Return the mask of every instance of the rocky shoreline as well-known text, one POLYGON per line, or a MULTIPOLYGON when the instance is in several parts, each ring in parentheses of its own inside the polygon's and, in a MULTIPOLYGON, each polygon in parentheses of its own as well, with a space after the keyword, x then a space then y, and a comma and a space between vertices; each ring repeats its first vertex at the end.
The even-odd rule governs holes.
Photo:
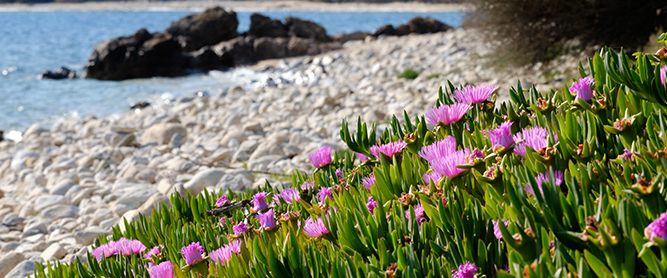
POLYGON ((150 214, 153 207, 168 203, 169 194, 218 189, 243 190, 263 185, 268 180, 273 186, 288 185, 288 174, 296 170, 306 171, 312 169, 307 154, 325 144, 338 151, 345 147, 338 137, 343 117, 354 123, 359 115, 363 121, 379 123, 381 129, 392 114, 402 113, 404 109, 411 115, 422 114, 435 103, 438 87, 450 80, 455 84, 493 84, 500 87, 498 98, 506 101, 508 88, 520 80, 526 85, 533 84, 541 90, 561 88, 572 77, 578 76, 577 63, 584 55, 564 56, 550 63, 518 68, 494 68, 487 66, 494 54, 491 46, 479 43, 475 30, 458 29, 442 33, 396 37, 384 36, 343 43, 342 49, 319 55, 283 59, 253 67, 268 76, 257 89, 229 88, 216 96, 203 92, 181 97, 172 102, 155 104, 114 117, 70 119, 48 128, 34 124, 24 132, 20 142, 2 141, 0 147, 0 253, 0 277, 24 277, 32 272, 36 262, 56 260, 71 262, 77 258, 84 260, 90 245, 98 235, 109 233, 114 225, 137 218, 139 214, 150 214), (421 72, 414 80, 396 78, 406 68, 421 72))

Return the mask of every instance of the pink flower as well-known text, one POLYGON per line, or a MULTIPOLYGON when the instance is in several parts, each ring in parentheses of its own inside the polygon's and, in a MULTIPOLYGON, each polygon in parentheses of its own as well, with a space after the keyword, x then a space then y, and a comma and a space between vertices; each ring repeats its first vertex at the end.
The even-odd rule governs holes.
POLYGON ((470 153, 469 149, 464 149, 455 152, 445 157, 434 160, 431 164, 433 171, 442 177, 442 176, 446 176, 450 178, 454 178, 466 169, 457 168, 457 165, 462 165, 466 164, 466 157, 468 157, 470 153))
POLYGON ((126 255, 138 254, 146 250, 146 248, 140 241, 136 240, 129 240, 125 238, 120 238, 116 243, 117 248, 119 253, 123 255, 128 256, 126 255))
POLYGON ((218 225, 220 226, 218 227, 224 228, 224 224, 226 224, 226 217, 224 216, 222 216, 219 221, 218 225))
POLYGON ((166 261, 164 262, 163 262, 158 265, 154 265, 149 268, 149 274, 151 278, 174 278, 173 267, 172 263, 170 261, 166 261))
POLYGON ((660 69, 660 76, 662 85, 665 86, 666 84, 667 67, 667 65, 660 69))
POLYGON ((229 203, 229 201, 227 197, 228 196, 223 196, 220 198, 218 198, 215 205, 218 207, 222 207, 223 206, 227 203, 229 203))
MULTIPOLYGON (((420 225, 425 222, 426 222, 425 212, 423 207, 420 203, 413 207, 418 224, 420 225)), ((410 212, 408 209, 405 213, 405 216, 409 221, 410 217, 410 212)))
POLYGON ((371 154, 376 157, 379 158, 379 153, 383 153, 385 155, 390 158, 392 158, 394 154, 401 152, 407 145, 408 144, 403 141, 395 141, 397 142, 392 142, 385 144, 377 146, 372 146, 370 149, 371 154))
POLYGON ((323 146, 323 147, 317 150, 312 152, 309 154, 309 158, 311 162, 314 166, 316 168, 320 168, 332 162, 332 155, 331 157, 332 148, 329 146, 323 146))
POLYGON ((491 140, 493 146, 493 150, 497 151, 510 148, 515 142, 512 136, 511 131, 512 121, 506 121, 499 126, 495 129, 490 131, 483 131, 486 137, 491 140))
POLYGON ((318 193, 317 196, 320 201, 320 205, 325 205, 325 200, 328 198, 333 201, 333 192, 331 187, 322 187, 318 193))
POLYGON ((225 245, 218 249, 213 251, 209 254, 209 256, 214 263, 219 264, 224 266, 229 260, 231 258, 232 254, 232 253, 229 247, 225 245))
POLYGON ((267 209, 269 207, 265 200, 265 198, 270 194, 262 191, 255 194, 252 199, 253 206, 250 211, 257 212, 267 209))
POLYGON ((647 239, 652 242, 655 242, 653 238, 657 237, 667 241, 667 213, 662 213, 659 218, 654 221, 647 226, 644 232, 647 239))
POLYGON ((298 190, 294 188, 288 188, 284 190, 277 196, 280 196, 283 200, 289 204, 293 204, 291 203, 296 202, 298 203, 301 199, 299 190, 298 190))
POLYGON ((303 229, 304 233, 312 237, 318 238, 325 234, 329 232, 323 222, 321 218, 318 218, 318 219, 314 221, 310 216, 307 220, 306 218, 305 224, 303 229))
POLYGON ((342 171, 340 169, 336 169, 335 173, 338 178, 342 178, 342 171))
POLYGON ((463 264, 458 266, 458 270, 454 271, 453 270, 452 278, 474 278, 476 273, 478 269, 474 264, 467 261, 463 264))
POLYGON ((423 181, 428 184, 432 181, 437 184, 442 177, 442 175, 434 171, 433 171, 429 173, 425 173, 422 177, 423 181))
POLYGON ((269 230, 276 228, 276 224, 274 215, 274 211, 275 210, 271 209, 267 211, 268 212, 257 214, 257 218, 260 222, 261 228, 269 230))
MULTIPOLYGON (((531 147, 533 150, 538 151, 543 148, 547 147, 548 132, 545 128, 541 127, 534 127, 525 129, 513 136, 513 138, 517 143, 514 149, 514 153, 523 157, 525 157, 526 153, 526 146, 531 147)), ((558 138, 555 138, 556 143, 558 138)))
MULTIPOLYGON (((541 193, 543 192, 542 187, 543 182, 550 182, 550 180, 548 172, 538 174, 535 178, 539 189, 540 189, 541 193)), ((560 186, 562 184, 563 178, 563 172, 559 171, 554 171, 554 179, 556 183, 555 187, 556 186, 560 186)), ((524 189, 529 195, 534 195, 534 193, 530 185, 528 184, 527 184, 524 189)))
POLYGON ((240 223, 234 226, 233 227, 233 231, 237 236, 240 235, 245 232, 248 231, 248 228, 246 224, 244 223, 240 223))
POLYGON ((366 189, 371 190, 372 184, 373 186, 376 182, 376 179, 374 175, 372 173, 371 175, 362 179, 362 183, 363 185, 366 189))
POLYGON ((359 162, 363 162, 366 161, 370 159, 369 157, 363 154, 359 153, 355 153, 358 158, 361 161, 359 162))
POLYGON ((310 190, 314 189, 314 185, 315 186, 313 182, 304 182, 301 187, 301 190, 310 190))
POLYGON ((447 136, 446 138, 440 141, 434 142, 432 145, 424 146, 418 154, 423 158, 430 163, 434 160, 439 158, 443 158, 450 154, 454 153, 456 150, 456 139, 451 136, 447 136))
POLYGON ((629 149, 624 149, 624 150, 623 154, 619 155, 620 158, 625 160, 632 161, 633 159, 633 155, 634 153, 629 149))
POLYGON ((194 242, 189 245, 182 248, 180 253, 182 254, 186 262, 186 264, 191 266, 201 261, 203 261, 203 255, 205 251, 203 246, 198 242, 194 242))
POLYGON ((595 83, 595 81, 591 76, 582 78, 577 81, 575 81, 569 89, 572 92, 576 94, 575 101, 581 99, 584 101, 588 101, 593 98, 593 94, 592 87, 595 83))
POLYGON ((435 107, 429 110, 425 115, 427 122, 435 125, 440 124, 448 125, 461 119, 471 108, 470 104, 461 103, 457 103, 452 105, 443 105, 439 107, 435 107))
POLYGON ((469 85, 460 90, 455 90, 452 97, 461 103, 471 104, 483 102, 485 101, 498 90, 498 87, 491 85, 483 85, 473 86, 469 85))
POLYGON ((101 261, 103 257, 107 258, 114 255, 118 253, 119 250, 117 249, 115 241, 110 241, 109 243, 103 244, 96 248, 91 252, 91 255, 95 257, 99 261, 101 261))
POLYGON ((501 219, 501 221, 492 220, 492 223, 494 227, 494 235, 496 238, 497 239, 502 239, 502 234, 499 227, 499 224, 502 220, 503 225, 506 225, 510 222, 504 219, 501 219))
POLYGON ((150 249, 144 256, 144 258, 149 259, 153 258, 151 257, 154 256, 160 256, 161 254, 159 249, 164 247, 161 244, 150 249))
POLYGON ((375 202, 372 196, 370 196, 367 200, 366 206, 372 215, 373 213, 374 215, 374 209, 378 207, 378 204, 376 200, 375 202))

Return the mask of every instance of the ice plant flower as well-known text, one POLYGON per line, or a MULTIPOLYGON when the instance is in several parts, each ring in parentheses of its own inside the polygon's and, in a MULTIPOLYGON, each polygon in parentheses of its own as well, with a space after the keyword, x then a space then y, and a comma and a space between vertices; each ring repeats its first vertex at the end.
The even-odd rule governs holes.
POLYGON ((623 154, 619 155, 620 158, 625 160, 632 161, 633 159, 633 155, 634 153, 629 149, 624 149, 624 150, 623 154))
POLYGON ((474 264, 467 261, 464 264, 460 265, 456 271, 453 271, 452 278, 474 278, 476 273, 477 273, 478 269, 474 264))
POLYGON ((494 235, 496 238, 497 239, 502 239, 502 234, 499 227, 499 224, 502 220, 503 225, 507 225, 508 223, 508 221, 504 219, 499 220, 501 221, 492 220, 492 223, 494 227, 494 235))
POLYGON ((156 265, 154 265, 149 268, 149 274, 151 278, 174 278, 173 266, 171 262, 170 261, 166 261, 156 265))
POLYGON ((666 86, 667 67, 667 65, 660 69, 660 74, 661 82, 663 86, 666 86))
POLYGON ((442 177, 442 175, 434 171, 431 172, 428 172, 423 175, 422 178, 424 182, 428 184, 429 183, 432 181, 437 184, 442 177))
POLYGON ((526 146, 531 147, 533 150, 538 151, 542 149, 547 147, 548 141, 548 132, 545 128, 541 127, 524 128, 521 132, 514 135, 513 138, 515 142, 518 142, 515 147, 513 152, 516 154, 525 158, 526 152, 526 146))
POLYGON ((332 148, 329 146, 323 146, 323 147, 317 150, 312 152, 309 154, 309 158, 311 162, 314 166, 316 168, 320 168, 332 162, 332 155, 331 157, 332 148))
POLYGON ((497 128, 490 131, 484 131, 485 136, 492 142, 493 150, 497 152, 503 150, 508 149, 516 142, 512 136, 511 131, 512 121, 506 121, 499 125, 497 128))
POLYGON ((268 212, 258 214, 256 218, 260 221, 260 225, 262 229, 269 230, 276 228, 276 223, 274 215, 274 211, 275 210, 271 209, 267 211, 268 212))
POLYGON ((118 249, 116 248, 116 244, 115 240, 105 244, 103 244, 93 250, 91 253, 98 261, 101 261, 103 257, 107 258, 114 255, 118 253, 118 249))
POLYGON ((335 173, 338 178, 342 178, 342 171, 340 169, 336 169, 335 173))
POLYGON ((362 184, 366 189, 371 190, 371 187, 376 183, 376 179, 374 175, 372 173, 371 175, 362 179, 362 184))
POLYGON ((357 157, 360 161, 360 162, 364 162, 370 159, 369 157, 363 154, 359 153, 355 153, 357 157))
POLYGON ((329 232, 323 222, 321 218, 316 219, 318 220, 313 220, 312 217, 308 217, 310 218, 306 219, 305 224, 303 228, 304 233, 312 237, 318 238, 329 232))
POLYGON ((367 200, 366 206, 372 215, 373 213, 374 215, 374 209, 378 207, 378 205, 377 201, 374 200, 372 196, 370 196, 367 200))
POLYGON ((180 253, 182 254, 184 259, 185 259, 187 265, 191 266, 196 264, 199 262, 203 261, 203 255, 205 251, 203 246, 198 242, 194 242, 189 245, 182 248, 180 253))
POLYGON ((437 159, 446 157, 456 151, 456 139, 451 136, 447 136, 446 138, 440 141, 434 142, 432 145, 424 146, 418 154, 419 156, 423 158, 430 163, 437 159))
POLYGON ((427 122, 435 125, 440 124, 447 125, 457 121, 461 119, 471 108, 470 104, 462 103, 457 103, 452 105, 442 105, 439 107, 434 107, 428 111, 425 115, 427 122))
POLYGON ((401 152, 407 145, 408 144, 403 141, 395 141, 397 142, 392 142, 385 144, 377 146, 372 146, 370 149, 371 154, 376 157, 379 158, 379 153, 383 153, 385 155, 390 158, 395 154, 401 152))
POLYGON ((265 198, 270 194, 262 191, 255 194, 252 198, 252 202, 253 206, 250 211, 257 212, 267 209, 269 207, 265 200, 265 198))
POLYGON ((326 198, 328 198, 332 200, 333 202, 333 192, 331 187, 322 187, 318 193, 317 195, 319 200, 320 200, 320 205, 324 205, 325 203, 326 198))
POLYGON ((218 198, 215 205, 218 207, 222 207, 223 206, 227 203, 229 203, 229 201, 227 197, 228 196, 223 196, 220 198, 218 198))
POLYGON ((314 189, 314 185, 315 186, 313 182, 304 182, 301 186, 301 190, 310 190, 314 189))
MULTIPOLYGON (((543 182, 550 182, 550 180, 548 172, 538 174, 535 178, 539 189, 540 189, 541 193, 543 192, 542 187, 543 182)), ((555 186, 559 186, 562 184, 563 178, 563 172, 559 171, 554 171, 554 176, 555 186)), ((530 185, 528 184, 527 184, 524 189, 529 195, 534 195, 534 193, 530 185)))
POLYGON ((299 190, 298 190, 294 188, 288 188, 284 190, 277 196, 280 196, 286 203, 291 204, 294 202, 298 203, 301 199, 299 190))
POLYGON ((595 81, 591 76, 582 78, 574 82, 570 88, 569 87, 569 91, 576 94, 575 102, 579 99, 584 101, 588 101, 593 98, 593 94, 592 87, 595 83, 595 81))
POLYGON ((146 250, 146 248, 140 241, 136 240, 131 240, 124 238, 120 238, 116 243, 117 248, 119 253, 125 256, 142 253, 142 252, 146 250))
POLYGON ((229 260, 231 257, 232 253, 229 247, 225 245, 218 249, 211 252, 210 252, 209 256, 214 263, 219 264, 224 266, 229 260))
POLYGON ((150 259, 154 256, 159 256, 161 255, 160 250, 163 246, 161 245, 159 245, 152 248, 145 254, 144 253, 144 258, 146 259, 150 259))
POLYGON ((237 236, 240 235, 245 232, 248 231, 248 228, 246 224, 244 223, 240 223, 234 226, 233 227, 233 231, 237 236))
POLYGON ((475 86, 469 85, 460 90, 455 90, 453 94, 453 98, 458 102, 468 104, 480 103, 485 101, 498 90, 498 87, 491 85, 479 85, 475 86))
POLYGON ((455 177, 465 170, 456 166, 466 164, 466 158, 470 155, 470 151, 468 149, 464 149, 455 152, 445 157, 434 160, 431 164, 432 168, 434 172, 441 176, 446 176, 450 178, 454 178, 455 177))
MULTIPOLYGON (((425 222, 426 222, 425 212, 423 207, 421 204, 417 204, 413 209, 418 223, 420 225, 425 222)), ((405 215, 406 219, 410 219, 410 210, 405 211, 405 215)))
POLYGON ((667 241, 667 213, 662 213, 659 218, 651 223, 645 228, 644 233, 647 239, 652 242, 655 242, 654 238, 657 237, 667 241))

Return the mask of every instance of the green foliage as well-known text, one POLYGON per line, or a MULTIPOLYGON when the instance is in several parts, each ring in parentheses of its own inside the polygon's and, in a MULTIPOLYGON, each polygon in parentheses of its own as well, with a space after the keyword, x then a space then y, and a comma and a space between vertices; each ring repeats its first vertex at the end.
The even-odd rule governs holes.
MULTIPOLYGON (((664 184, 667 165, 667 90, 660 79, 661 69, 666 63, 658 56, 640 54, 634 63, 624 54, 605 49, 588 60, 590 72, 581 71, 581 75, 594 77, 593 98, 587 101, 577 98, 566 88, 561 91, 538 92, 534 87, 525 89, 519 84, 510 90, 511 102, 495 106, 495 98, 478 102, 458 121, 432 126, 424 117, 394 116, 383 134, 377 138, 374 125, 368 126, 359 119, 353 131, 344 120, 340 136, 352 151, 370 156, 370 160, 360 161, 349 151, 334 154, 332 162, 308 174, 297 172, 292 175, 292 183, 299 191, 300 202, 289 203, 278 198, 273 205, 279 224, 275 229, 261 229, 256 212, 247 208, 254 192, 237 193, 229 192, 182 197, 171 196, 172 209, 164 207, 125 226, 125 232, 115 227, 111 238, 99 238, 94 247, 122 237, 141 241, 147 247, 162 246, 161 255, 146 259, 136 255, 111 255, 99 260, 91 255, 85 263, 37 265, 36 277, 148 277, 147 264, 169 261, 174 264, 176 277, 198 277, 199 273, 207 273, 208 277, 448 277, 463 264, 473 263, 477 274, 487 277, 663 277, 667 275, 667 241, 660 238, 647 238, 644 231, 648 225, 667 211, 667 189, 664 184), (465 162, 453 166, 459 171, 439 178, 423 180, 424 174, 435 172, 437 160, 430 162, 423 158, 423 148, 450 136, 456 139, 456 150, 470 150, 465 162), (196 266, 187 266, 179 251, 191 242, 198 242, 210 253, 238 239, 242 247, 224 263, 216 263, 208 256, 196 266), (485 134, 505 121, 512 121, 511 133, 515 135, 529 128, 543 127, 546 133, 540 148, 525 137, 499 149, 485 134), (327 232, 315 238, 303 230, 307 219, 322 219, 327 232), (373 151, 378 145, 404 141, 405 147, 395 153, 373 151), (251 231, 235 236, 232 226, 246 222, 251 231), (232 203, 217 209, 216 199, 225 195, 232 203), (332 198, 321 199, 318 194, 324 188, 332 188, 332 198), (371 175, 376 179, 370 190, 363 185, 371 175), (378 203, 371 213, 369 199, 378 203), (313 189, 300 186, 312 182, 313 189)), ((450 83, 440 89, 436 106, 452 105, 455 86, 450 83)), ((268 201, 282 190, 268 184, 259 191, 269 192, 268 201)))
POLYGON ((416 79, 419 75, 421 73, 410 68, 405 70, 397 76, 398 78, 409 79, 416 79))

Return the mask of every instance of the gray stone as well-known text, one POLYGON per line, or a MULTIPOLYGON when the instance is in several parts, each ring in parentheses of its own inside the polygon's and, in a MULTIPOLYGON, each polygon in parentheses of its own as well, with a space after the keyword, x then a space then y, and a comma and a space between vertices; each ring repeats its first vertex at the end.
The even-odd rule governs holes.
POLYGON ((0 277, 6 277, 7 274, 11 271, 20 263, 25 260, 25 258, 23 254, 15 252, 8 252, 0 258, 0 277))
POLYGON ((45 218, 59 219, 68 218, 76 218, 78 214, 78 207, 73 206, 69 205, 57 205, 46 208, 39 215, 40 217, 45 218))
POLYGON ((41 196, 35 199, 34 211, 39 212, 46 208, 50 206, 64 204, 65 202, 65 198, 64 196, 54 195, 44 195, 46 196, 41 196))
POLYGON ((26 260, 21 262, 12 269, 5 277, 6 278, 24 278, 29 276, 27 275, 31 275, 33 274, 36 267, 36 263, 34 261, 30 260, 26 260))
POLYGON ((146 130, 142 136, 142 143, 155 142, 159 144, 168 144, 171 140, 174 135, 179 134, 183 137, 183 141, 187 136, 187 130, 182 126, 178 124, 174 123, 156 123, 146 130))
POLYGON ((122 215, 129 210, 137 208, 157 192, 154 188, 139 188, 135 190, 129 190, 119 197, 111 208, 111 210, 118 215, 122 215))
POLYGON ((63 180, 57 184, 49 190, 49 194, 54 195, 65 195, 67 192, 74 184, 71 180, 63 180))
POLYGON ((199 172, 189 181, 183 185, 185 190, 190 191, 194 195, 198 194, 206 187, 214 187, 226 172, 220 169, 208 169, 199 172))
POLYGON ((171 204, 168 196, 158 193, 157 193, 152 196, 138 208, 138 212, 142 214, 147 216, 151 216, 152 214, 153 209, 157 209, 161 208, 162 204, 162 203, 166 204, 168 208, 171 208, 171 204))
POLYGON ((80 244, 85 245, 89 245, 93 243, 95 239, 102 235, 108 234, 110 231, 105 230, 91 229, 86 229, 88 230, 78 231, 74 233, 74 239, 75 237, 77 243, 80 244))

